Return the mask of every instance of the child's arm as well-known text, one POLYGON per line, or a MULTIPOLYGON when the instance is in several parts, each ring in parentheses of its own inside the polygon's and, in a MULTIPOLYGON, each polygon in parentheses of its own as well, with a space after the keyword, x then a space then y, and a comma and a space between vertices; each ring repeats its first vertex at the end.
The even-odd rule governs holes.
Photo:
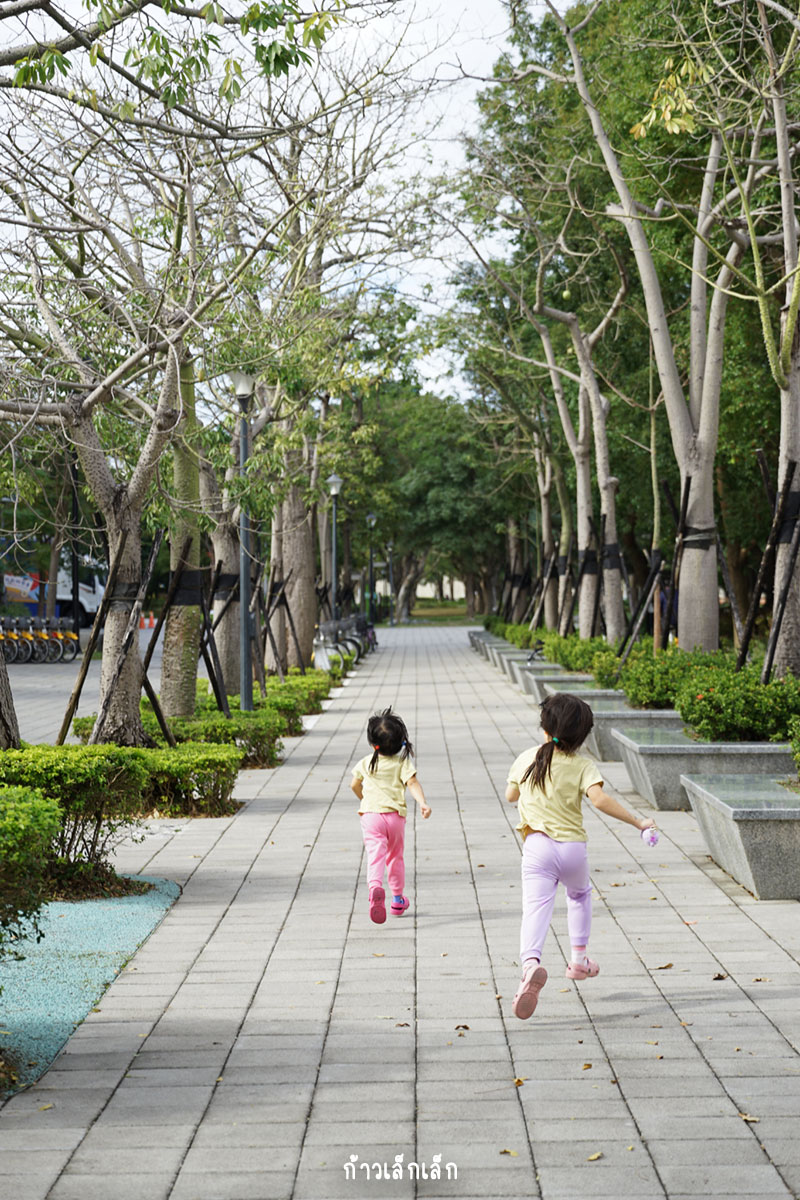
POLYGON ((357 797, 360 802, 363 798, 363 780, 360 778, 354 777, 351 781, 350 785, 351 789, 357 797))
POLYGON ((414 775, 408 780, 406 785, 411 794, 420 806, 421 816, 426 819, 430 817, 431 813, 431 807, 427 804, 422 787, 416 775, 414 775))
POLYGON ((641 830, 654 826, 656 822, 651 818, 640 818, 636 816, 615 799, 603 791, 602 784, 598 783, 587 788, 587 796, 594 807, 609 816, 632 825, 641 830))
POLYGON ((505 799, 510 803, 517 803, 520 796, 520 790, 517 784, 513 783, 508 783, 505 792, 505 799))

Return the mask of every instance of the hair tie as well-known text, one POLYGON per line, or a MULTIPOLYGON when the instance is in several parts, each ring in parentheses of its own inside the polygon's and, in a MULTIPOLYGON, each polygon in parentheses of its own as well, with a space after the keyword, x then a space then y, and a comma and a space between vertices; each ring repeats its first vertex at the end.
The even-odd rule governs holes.
POLYGON ((376 744, 373 744, 373 749, 378 751, 380 750, 380 746, 376 744))
POLYGON ((557 744, 559 741, 558 737, 554 736, 552 736, 552 741, 557 744))

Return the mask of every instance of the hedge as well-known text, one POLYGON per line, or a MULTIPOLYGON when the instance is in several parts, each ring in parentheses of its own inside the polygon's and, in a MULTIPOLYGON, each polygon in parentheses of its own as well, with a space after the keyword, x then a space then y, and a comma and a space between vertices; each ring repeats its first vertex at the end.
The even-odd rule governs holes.
POLYGON ((760 683, 760 669, 756 666, 749 666, 736 673, 731 667, 698 667, 687 676, 677 693, 676 706, 684 720, 704 741, 784 741, 789 739, 800 715, 800 679, 791 675, 783 679, 772 679, 766 684, 760 683))
POLYGON ((730 674, 736 661, 732 651, 705 652, 699 651, 688 652, 672 646, 654 656, 644 653, 630 659, 623 669, 621 679, 629 704, 636 708, 649 708, 660 709, 676 707, 678 694, 702 670, 730 674))
POLYGON ((789 733, 794 760, 800 776, 800 717, 793 717, 789 723, 789 733))
POLYGON ((144 750, 149 776, 148 784, 142 796, 142 812, 157 810, 162 816, 201 815, 211 817, 230 815, 237 810, 238 804, 232 801, 232 793, 243 758, 243 752, 238 747, 230 745, 202 745, 186 743, 175 748, 144 750))
POLYGON ((39 789, 24 787, 5 787, 0 790, 0 957, 19 957, 15 944, 20 937, 31 934, 38 935, 37 915, 43 899, 43 883, 49 848, 57 836, 61 823, 61 812, 55 800, 44 796, 39 789))
MULTIPOLYGON (((281 748, 280 736, 288 732, 286 717, 265 704, 252 712, 242 712, 232 704, 230 720, 216 710, 203 712, 191 718, 170 718, 170 728, 178 744, 235 745, 242 753, 241 765, 247 767, 276 766, 281 748)), ((155 746, 161 748, 166 746, 163 734, 151 708, 142 704, 142 722, 145 732, 155 746)), ((73 733, 86 744, 97 718, 93 715, 74 719, 73 733)))

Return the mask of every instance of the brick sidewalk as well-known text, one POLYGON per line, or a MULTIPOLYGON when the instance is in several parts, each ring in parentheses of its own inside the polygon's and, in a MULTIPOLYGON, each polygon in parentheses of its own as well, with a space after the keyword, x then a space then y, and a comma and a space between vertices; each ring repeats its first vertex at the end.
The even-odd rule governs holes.
MULTIPOLYGON (((543 1197, 547 1200, 626 1196, 626 1200, 800 1196, 800 906, 793 902, 757 902, 710 864, 691 813, 660 813, 661 844, 650 851, 631 829, 586 809, 596 906, 591 952, 601 962, 601 976, 577 986, 564 979, 565 919, 562 899, 544 956, 551 977, 533 1020, 519 1023, 509 1010, 518 977, 519 855, 514 809, 501 799, 508 764, 533 738, 537 710, 502 676, 470 650, 462 628, 412 628, 381 632, 381 650, 364 664, 275 771, 243 773, 238 792, 248 806, 233 820, 159 822, 144 845, 124 848, 121 865, 181 882, 184 894, 35 1088, 10 1100, 0 1112, 0 1194, 19 1200, 346 1200, 357 1197, 543 1197), (409 820, 406 857, 411 911, 379 928, 369 923, 350 767, 365 752, 364 727, 368 713, 391 702, 406 719, 415 742, 419 773, 435 813, 429 822, 409 820), (457 1164, 457 1180, 408 1180, 345 1179, 344 1163, 392 1163, 399 1154, 408 1162, 457 1164)), ((628 805, 646 811, 618 763, 603 772, 628 805)))

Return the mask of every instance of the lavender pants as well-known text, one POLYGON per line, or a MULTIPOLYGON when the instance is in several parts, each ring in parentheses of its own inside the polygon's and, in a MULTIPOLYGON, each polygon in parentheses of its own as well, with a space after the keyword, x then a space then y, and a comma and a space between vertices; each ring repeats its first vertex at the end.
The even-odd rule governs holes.
POLYGON ((543 947, 550 924, 558 885, 562 883, 566 888, 568 928, 571 944, 581 946, 588 945, 591 926, 591 890, 586 842, 558 842, 539 832, 528 834, 523 845, 522 864, 522 917, 520 951, 521 964, 533 958, 541 960, 543 947))

